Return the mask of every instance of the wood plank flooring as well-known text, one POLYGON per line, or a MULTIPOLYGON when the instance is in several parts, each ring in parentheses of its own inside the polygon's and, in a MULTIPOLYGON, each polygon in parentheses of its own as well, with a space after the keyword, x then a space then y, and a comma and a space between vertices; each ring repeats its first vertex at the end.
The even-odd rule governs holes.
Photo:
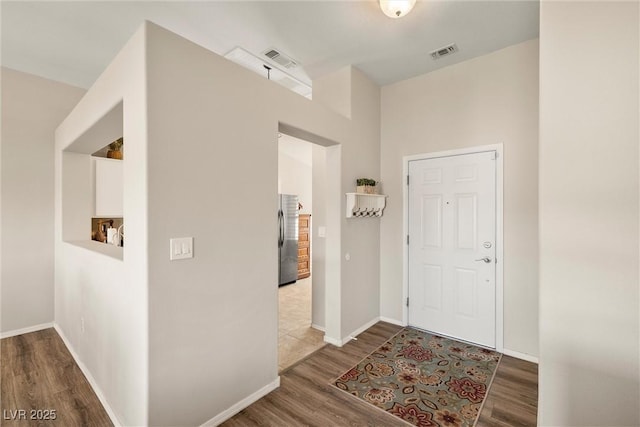
POLYGON ((503 355, 476 427, 495 427, 536 426, 537 422, 538 379, 538 365, 508 356, 503 355))
POLYGON ((113 425, 97 397, 56 331, 53 328, 21 335, 0 340, 0 424, 7 427, 14 426, 24 427, 29 426, 100 427, 113 425), (52 410, 55 410, 55 420, 36 419, 47 415, 52 418, 52 410), (24 410, 24 418, 20 411, 24 410))
MULTIPOLYGON (((1 372, 0 397, 0 424, 4 426, 62 426, 66 427, 85 426, 112 426, 96 395, 54 329, 42 331, 0 340, 1 372), (3 419, 17 409, 29 410, 34 409, 56 409, 56 421, 18 420, 3 419)), ((223 424, 228 427, 243 426, 406 426, 404 422, 330 386, 329 382, 360 361, 398 331, 400 327, 380 321, 342 348, 327 345, 281 373, 281 387, 253 404, 223 424)), ((535 426, 537 405, 537 365, 509 357, 503 356, 477 425, 479 427, 535 426)))
MULTIPOLYGON (((341 348, 326 346, 281 373, 281 387, 253 404, 221 425, 228 427, 251 426, 407 426, 404 422, 393 416, 377 409, 334 388, 329 383, 378 347, 402 328, 384 322, 380 322, 359 335, 357 341, 352 341, 341 348)), ((537 365, 507 356, 503 356, 478 423, 477 427, 536 426, 537 390, 537 365)))

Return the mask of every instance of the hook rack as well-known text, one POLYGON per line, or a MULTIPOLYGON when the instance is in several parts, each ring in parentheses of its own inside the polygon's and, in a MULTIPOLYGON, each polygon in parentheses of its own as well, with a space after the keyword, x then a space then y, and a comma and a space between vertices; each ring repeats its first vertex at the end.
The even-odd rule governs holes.
POLYGON ((360 193, 346 193, 346 218, 361 217, 381 217, 386 206, 386 195, 379 195, 360 193))

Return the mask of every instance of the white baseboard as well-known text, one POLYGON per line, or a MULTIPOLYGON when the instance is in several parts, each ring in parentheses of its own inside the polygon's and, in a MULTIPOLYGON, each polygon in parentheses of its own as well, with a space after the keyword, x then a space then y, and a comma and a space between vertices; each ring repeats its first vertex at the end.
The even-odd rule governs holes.
POLYGON ((502 352, 504 354, 508 356, 509 356, 523 360, 537 364, 539 363, 538 358, 534 356, 528 354, 515 351, 504 348, 502 352))
POLYGON ((50 328, 55 325, 51 322, 45 323, 15 330, 4 332, 0 334, 0 339, 2 339, 20 335, 24 334, 38 331, 50 328))
POLYGON ((324 338, 324 342, 331 344, 338 347, 342 347, 343 345, 343 340, 330 337, 325 334, 324 338))
POLYGON ((318 330, 322 332, 325 332, 325 327, 314 324, 311 324, 311 327, 314 329, 318 330))
POLYGON ((201 427, 211 427, 216 426, 227 420, 233 416, 280 386, 280 377, 278 376, 275 380, 242 400, 233 405, 229 408, 204 423, 201 427))
POLYGON ((376 317, 371 320, 355 330, 342 339, 343 344, 347 343, 355 337, 362 333, 380 321, 380 317, 376 317))
POLYGON ((119 420, 115 413, 108 403, 102 391, 86 366, 80 359, 78 355, 74 350, 66 336, 59 325, 54 322, 53 326, 63 341, 68 350, 78 366, 88 381, 93 390, 97 396, 115 427, 119 427, 123 425, 119 420))
POLYGON ((400 326, 407 326, 402 324, 402 322, 392 319, 384 317, 375 317, 370 321, 366 323, 349 334, 345 338, 338 339, 325 335, 324 341, 335 346, 340 347, 346 344, 350 341, 355 337, 368 329, 380 321, 382 321, 400 326))
POLYGON ((402 321, 386 317, 382 316, 380 316, 379 320, 384 322, 404 327, 407 326, 407 325, 402 322, 402 321))

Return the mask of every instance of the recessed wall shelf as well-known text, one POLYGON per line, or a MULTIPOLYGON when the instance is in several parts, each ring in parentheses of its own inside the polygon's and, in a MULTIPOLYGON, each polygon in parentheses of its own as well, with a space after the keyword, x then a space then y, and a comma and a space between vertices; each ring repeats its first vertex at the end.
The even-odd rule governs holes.
POLYGON ((386 206, 386 195, 380 195, 360 193, 346 193, 346 218, 361 217, 381 217, 386 206))

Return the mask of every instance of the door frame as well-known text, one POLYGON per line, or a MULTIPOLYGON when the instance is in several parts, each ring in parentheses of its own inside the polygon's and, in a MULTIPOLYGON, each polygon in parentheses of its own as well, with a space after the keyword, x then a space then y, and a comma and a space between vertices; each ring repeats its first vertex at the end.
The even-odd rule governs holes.
POLYGON ((502 352, 504 348, 504 291, 503 284, 505 260, 504 256, 503 227, 503 158, 503 143, 471 147, 442 151, 403 156, 403 238, 405 242, 403 246, 403 282, 402 317, 404 325, 408 325, 408 308, 406 303, 409 290, 408 276, 409 264, 409 253, 406 241, 409 231, 409 198, 407 180, 409 169, 409 162, 437 158, 494 151, 497 153, 496 166, 496 286, 495 316, 496 336, 496 351, 502 352))

